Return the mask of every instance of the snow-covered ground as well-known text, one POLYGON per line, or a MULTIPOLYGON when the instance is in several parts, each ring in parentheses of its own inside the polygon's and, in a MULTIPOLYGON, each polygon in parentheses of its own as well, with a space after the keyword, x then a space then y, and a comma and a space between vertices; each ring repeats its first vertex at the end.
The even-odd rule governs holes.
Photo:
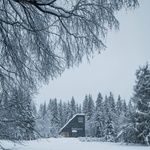
POLYGON ((6 141, 1 141, 0 144, 1 145, 8 148, 12 148, 15 150, 150 150, 150 147, 138 145, 130 144, 128 145, 119 143, 103 142, 82 142, 78 140, 80 139, 74 138, 52 138, 48 139, 44 139, 33 141, 26 142, 22 142, 22 145, 18 144, 15 144, 15 145, 10 142, 6 141))

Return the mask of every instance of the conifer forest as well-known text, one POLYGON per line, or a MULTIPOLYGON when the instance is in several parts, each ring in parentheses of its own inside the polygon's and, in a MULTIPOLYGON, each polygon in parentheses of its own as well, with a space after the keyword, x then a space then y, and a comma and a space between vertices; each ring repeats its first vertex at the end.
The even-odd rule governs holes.
POLYGON ((12 98, 10 102, 5 95, 0 95, 6 100, 1 102, 1 109, 0 115, 3 120, 0 124, 0 138, 8 140, 29 140, 41 138, 59 137, 59 131, 62 126, 71 118, 76 114, 84 113, 86 115, 85 126, 85 133, 87 137, 95 137, 100 138, 101 141, 117 142, 121 141, 127 143, 138 143, 146 145, 150 145, 150 65, 146 64, 144 67, 140 67, 136 72, 136 80, 135 84, 133 88, 134 90, 132 98, 128 102, 122 98, 119 94, 116 100, 111 91, 109 95, 102 96, 100 92, 97 95, 97 99, 93 99, 91 94, 86 95, 81 104, 77 103, 74 97, 67 101, 58 100, 57 98, 49 100, 49 103, 41 103, 38 109, 35 104, 29 95, 26 95, 20 90, 13 91, 12 98), (11 106, 14 105, 14 107, 11 106))
MULTIPOLYGON (((0 149, 7 150, 8 141, 17 144, 23 141, 31 142, 40 139, 50 138, 54 141, 59 138, 60 141, 65 142, 60 138, 64 138, 59 133, 60 129, 74 116, 83 114, 78 123, 85 123, 85 126, 79 129, 83 131, 85 127, 85 139, 97 139, 101 142, 111 143, 120 142, 128 144, 150 146, 150 80, 149 43, 150 29, 149 27, 150 23, 147 15, 149 10, 148 5, 149 1, 135 0, 0 0, 0 149), (82 100, 76 99, 75 90, 75 86, 71 85, 73 90, 70 99, 57 98, 58 94, 56 94, 56 98, 49 97, 44 103, 44 97, 37 106, 35 98, 42 85, 47 85, 54 79, 61 78, 65 71, 83 65, 81 70, 85 69, 83 61, 89 62, 99 53, 101 57, 100 60, 105 61, 94 66, 97 72, 91 71, 94 76, 84 75, 89 77, 89 81, 94 78, 98 86, 103 87, 108 79, 114 87, 109 89, 106 84, 105 90, 110 94, 104 95, 102 91, 99 91, 96 98, 93 98, 92 94, 87 92, 82 100), (132 76, 131 71, 135 71, 135 80, 133 85, 132 94, 124 93, 128 96, 132 96, 128 99, 124 99, 119 90, 116 98, 116 93, 111 92, 116 84, 120 89, 120 85, 124 86, 126 81, 129 83, 132 80, 123 80, 132 76), (104 83, 99 85, 95 76, 99 73, 98 78, 105 79, 104 83), (103 72, 107 70, 113 71, 114 75, 109 72, 102 76, 103 72), (129 12, 126 17, 127 22, 124 17, 124 12, 129 12), (122 32, 119 36, 120 27, 124 27, 122 32), (117 33, 118 33, 115 38, 111 38, 117 33), (134 61, 133 67, 130 60, 134 61), (100 54, 106 50, 106 53, 100 54), (107 44, 109 50, 107 52, 107 44), (121 58, 120 53, 123 53, 121 58), (105 69, 102 72, 101 68, 105 69), (115 78, 111 79, 112 75, 115 78)), ((94 86, 89 85, 90 91, 94 90, 94 86)), ((84 77, 80 76, 80 84, 84 77)), ((73 76, 69 76, 69 83, 73 76)), ((76 138, 72 141, 70 137, 70 142, 77 140, 76 138)), ((72 129, 73 133, 78 131, 72 129)), ((61 92, 56 90, 57 93, 61 92)))

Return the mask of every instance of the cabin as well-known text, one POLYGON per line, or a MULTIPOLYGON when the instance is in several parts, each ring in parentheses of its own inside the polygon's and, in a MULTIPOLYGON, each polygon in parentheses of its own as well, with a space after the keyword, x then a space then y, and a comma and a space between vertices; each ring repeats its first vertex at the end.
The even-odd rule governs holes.
POLYGON ((59 134, 60 135, 64 137, 84 137, 85 135, 85 115, 83 114, 77 114, 73 116, 64 126, 60 129, 59 134))

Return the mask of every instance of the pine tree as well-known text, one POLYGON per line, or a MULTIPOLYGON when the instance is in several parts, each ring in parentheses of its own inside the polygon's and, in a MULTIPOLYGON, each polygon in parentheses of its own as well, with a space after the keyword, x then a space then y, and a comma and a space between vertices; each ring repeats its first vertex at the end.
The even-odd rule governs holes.
POLYGON ((114 141, 116 134, 115 128, 116 116, 116 108, 114 98, 112 93, 110 91, 110 94, 108 98, 106 95, 104 103, 105 109, 105 117, 104 115, 105 119, 105 123, 104 136, 106 141, 114 141))
POLYGON ((106 94, 105 98, 104 103, 105 117, 106 115, 105 120, 107 116, 107 115, 110 110, 109 111, 110 107, 109 100, 106 94))
POLYGON ((116 107, 114 97, 111 91, 110 94, 108 98, 110 106, 110 110, 113 116, 114 115, 116 114, 116 107))
POLYGON ((77 113, 82 113, 82 109, 81 104, 76 104, 76 107, 77 113))
POLYGON ((133 100, 135 107, 134 115, 131 116, 130 121, 127 126, 125 131, 126 133, 125 135, 127 141, 128 137, 131 140, 126 142, 132 142, 144 144, 150 145, 150 66, 147 64, 146 66, 142 67, 139 68, 136 73, 136 84, 134 87, 134 93, 133 100))
POLYGON ((126 117, 129 118, 133 115, 131 114, 134 114, 135 109, 134 104, 132 99, 130 99, 127 107, 126 117))
POLYGON ((70 115, 71 118, 75 115, 77 111, 76 110, 76 105, 74 97, 73 96, 70 102, 70 109, 71 117, 70 115))
POLYGON ((116 116, 117 118, 115 124, 115 130, 117 135, 116 140, 117 141, 123 141, 124 138, 125 140, 124 130, 130 117, 132 113, 131 110, 133 108, 129 108, 131 107, 131 103, 129 101, 128 106, 126 102, 126 101, 121 99, 121 98, 119 94, 118 99, 116 105, 116 116))
POLYGON ((92 98, 92 95, 89 94, 88 99, 87 107, 86 122, 86 133, 91 136, 95 136, 95 128, 94 115, 95 107, 94 106, 94 102, 92 98))
POLYGON ((3 138, 10 140, 27 140, 34 139, 35 137, 34 133, 35 127, 35 120, 32 109, 31 104, 32 99, 31 98, 29 94, 24 92, 19 88, 14 88, 16 89, 12 89, 11 98, 7 98, 4 100, 3 107, 5 111, 4 115, 3 116, 3 124, 2 128, 3 128, 5 133, 5 137, 3 138))
POLYGON ((87 113, 87 119, 89 120, 93 117, 94 113, 94 108, 95 110, 94 106, 94 102, 92 98, 92 95, 89 95, 88 99, 88 103, 87 110, 88 108, 87 113))
POLYGON ((86 114, 87 116, 88 110, 88 96, 86 95, 84 100, 83 103, 83 110, 82 110, 84 114, 86 114))
POLYGON ((150 139, 147 138, 150 138, 150 67, 148 64, 142 68, 139 68, 136 73, 137 80, 136 81, 136 85, 134 87, 134 102, 136 106, 135 116, 136 118, 136 126, 137 132, 138 138, 137 136, 136 142, 141 143, 147 143, 149 146, 150 142, 150 139))
POLYGON ((62 120, 63 122, 63 126, 68 120, 68 115, 67 117, 68 113, 68 104, 65 102, 63 102, 63 113, 62 111, 63 116, 62 120))
POLYGON ((53 137, 57 137, 58 135, 58 134, 60 127, 60 120, 58 112, 58 105, 56 97, 52 102, 52 106, 51 115, 52 113, 51 126, 52 124, 50 131, 51 129, 51 133, 53 137))
POLYGON ((67 117, 67 121, 68 121, 72 118, 72 114, 70 101, 68 101, 67 106, 67 111, 66 112, 67 116, 65 117, 67 117))
POLYGON ((40 104, 39 111, 40 117, 43 118, 46 116, 47 112, 46 107, 46 103, 42 104, 40 104))
POLYGON ((35 131, 35 118, 33 114, 32 106, 31 101, 29 98, 29 95, 28 95, 25 108, 24 116, 26 131, 26 135, 25 133, 26 137, 26 140, 31 140, 35 138, 34 129, 35 131))
POLYGON ((118 116, 120 116, 123 110, 123 100, 122 102, 121 98, 119 94, 118 97, 116 105, 116 111, 118 112, 116 112, 118 116))
POLYGON ((52 101, 50 98, 48 105, 46 103, 42 104, 40 104, 40 107, 37 115, 36 124, 36 129, 40 136, 44 138, 50 137, 52 136, 51 129, 50 131, 52 124, 51 122, 52 118, 52 112, 51 114, 52 108, 52 101))
POLYGON ((104 135, 104 115, 103 100, 102 102, 103 98, 101 94, 102 93, 99 93, 97 97, 96 104, 95 119, 95 136, 98 137, 103 137, 104 135))
POLYGON ((126 117, 127 115, 127 104, 125 100, 123 100, 123 111, 125 115, 126 117))
POLYGON ((58 115, 60 124, 59 125, 61 128, 64 124, 63 121, 64 123, 63 119, 64 120, 63 116, 64 118, 63 113, 63 107, 62 100, 60 100, 58 106, 58 115))
POLYGON ((114 141, 115 133, 114 127, 114 123, 112 119, 112 117, 109 112, 108 117, 108 119, 106 121, 105 134, 105 140, 108 141, 114 141))
POLYGON ((33 101, 31 105, 33 114, 35 117, 36 119, 37 114, 37 110, 36 105, 33 101))

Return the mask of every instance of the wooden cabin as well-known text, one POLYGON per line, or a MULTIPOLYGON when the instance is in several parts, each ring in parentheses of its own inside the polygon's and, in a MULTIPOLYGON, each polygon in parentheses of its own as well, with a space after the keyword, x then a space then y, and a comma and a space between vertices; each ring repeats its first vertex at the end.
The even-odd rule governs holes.
POLYGON ((64 126, 60 129, 59 134, 64 137, 84 137, 85 135, 85 115, 83 114, 77 114, 73 116, 64 126))

